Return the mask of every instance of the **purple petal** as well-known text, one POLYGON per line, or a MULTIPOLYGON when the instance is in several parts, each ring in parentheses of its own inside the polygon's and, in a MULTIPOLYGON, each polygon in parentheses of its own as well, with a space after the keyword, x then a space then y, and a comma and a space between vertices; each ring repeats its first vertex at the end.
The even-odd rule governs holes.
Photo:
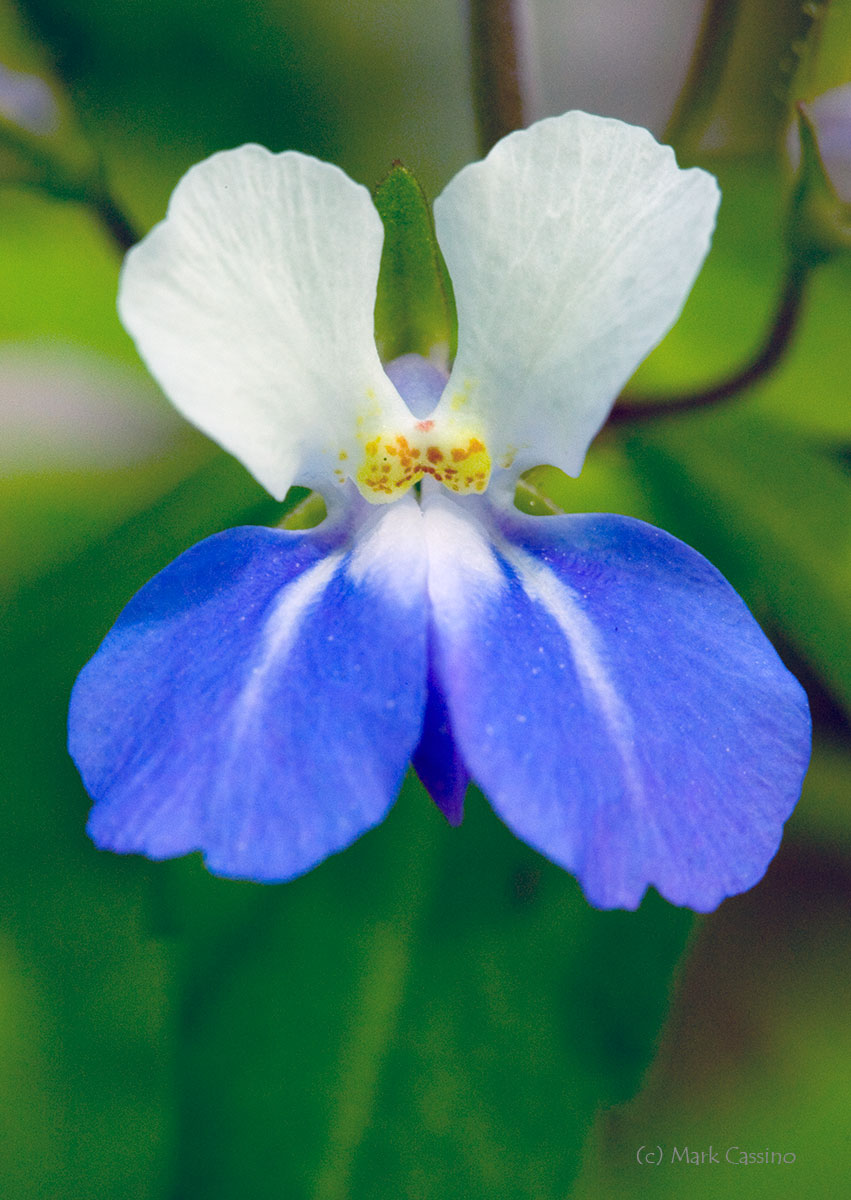
MULTIPOLYGON (((845 203, 851 203, 851 85, 847 83, 820 95, 804 106, 807 115, 815 128, 819 153, 831 184, 839 198, 845 203)), ((801 158, 800 135, 797 122, 790 129, 787 146, 793 165, 797 170, 801 158)))
POLYGON ((301 535, 251 526, 213 536, 188 551, 137 593, 76 683, 70 714, 70 748, 95 804, 88 829, 98 846, 160 859, 200 849, 213 873, 264 881, 283 880, 303 872, 380 821, 392 803, 421 730, 425 698, 426 655, 425 574, 419 513, 412 502, 371 514, 353 541, 342 527, 301 535))
POLYGON ((436 633, 436 667, 447 697, 454 733, 464 760, 499 814, 517 835, 578 876, 591 902, 601 907, 636 907, 649 884, 674 903, 705 911, 759 881, 779 843, 783 823, 795 804, 809 755, 810 727, 806 698, 732 588, 706 560, 668 534, 628 518, 600 515, 535 519, 515 514, 495 520, 481 503, 475 536, 472 523, 467 545, 430 538, 430 589, 436 633))
POLYGON ((385 372, 398 391, 411 413, 418 419, 424 419, 433 411, 440 399, 448 378, 448 373, 432 362, 417 354, 409 353, 398 357, 385 364, 385 372))
POLYGON ((423 785, 450 825, 457 826, 463 821, 464 799, 470 778, 459 752, 452 732, 450 716, 443 691, 432 667, 430 665, 426 708, 421 738, 412 758, 412 763, 423 785))

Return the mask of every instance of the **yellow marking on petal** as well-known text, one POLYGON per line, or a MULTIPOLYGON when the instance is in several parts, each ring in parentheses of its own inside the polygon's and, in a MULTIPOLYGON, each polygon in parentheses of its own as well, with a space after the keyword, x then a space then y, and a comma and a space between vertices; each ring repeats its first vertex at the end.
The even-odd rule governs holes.
POLYGON ((476 431, 456 425, 440 428, 432 418, 418 422, 413 422, 406 433, 384 431, 364 442, 364 462, 355 475, 355 480, 364 497, 374 503, 385 503, 397 498, 427 474, 451 490, 461 494, 484 492, 490 478, 491 462, 485 443, 476 431))
POLYGON ((473 381, 467 380, 460 389, 454 392, 449 402, 451 411, 456 413, 467 407, 472 398, 473 392, 473 381))
POLYGON ((375 429, 379 424, 382 418, 382 409, 374 389, 369 388, 365 390, 366 403, 361 405, 356 420, 358 435, 361 436, 366 429, 375 429))

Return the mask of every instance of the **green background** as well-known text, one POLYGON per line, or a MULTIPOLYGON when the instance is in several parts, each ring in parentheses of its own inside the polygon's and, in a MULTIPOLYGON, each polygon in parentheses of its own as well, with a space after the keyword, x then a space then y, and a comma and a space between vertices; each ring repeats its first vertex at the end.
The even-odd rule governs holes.
MULTIPOLYGON (((666 527, 709 556, 741 592, 809 692, 817 730, 814 763, 781 850, 761 885, 698 920, 650 895, 637 914, 593 912, 573 880, 512 838, 475 791, 460 831, 447 827, 412 776, 386 824, 300 880, 276 888, 212 879, 195 859, 161 864, 96 852, 83 833, 88 802, 64 750, 67 697, 75 676, 131 593, 196 539, 236 523, 274 521, 281 514, 242 468, 172 418, 115 317, 119 254, 86 208, 12 185, 0 189, 0 397, 14 393, 29 416, 24 437, 0 407, 1 768, 5 822, 0 848, 0 1194, 4 1200, 288 1198, 671 1197, 838 1197, 849 1176, 849 985, 851 614, 849 258, 836 257, 813 276, 797 338, 775 373, 735 400, 696 414, 605 429, 579 481, 544 475, 543 485, 568 510, 626 512, 666 527), (672 1149, 793 1152, 787 1166, 672 1165, 672 1149), (76 420, 58 419, 71 380, 82 380, 76 420), (662 1147, 660 1166, 638 1165, 638 1147, 662 1147)), ((160 217, 178 175, 204 154, 249 140, 328 157, 370 187, 401 157, 432 196, 477 151, 461 10, 452 3, 139 0, 119 7, 105 0, 0 0, 0 60, 51 79, 65 116, 48 149, 73 165, 97 149, 119 201, 141 230, 160 217)), ((716 171, 725 195, 713 251, 680 323, 638 374, 634 392, 673 395, 730 374, 764 337, 783 277, 790 175, 781 150, 792 103, 851 77, 849 4, 817 5, 817 25, 802 27, 800 4, 742 1, 729 53, 678 133, 681 156, 716 171)), ((0 169, 11 176, 21 163, 0 153, 0 169)))

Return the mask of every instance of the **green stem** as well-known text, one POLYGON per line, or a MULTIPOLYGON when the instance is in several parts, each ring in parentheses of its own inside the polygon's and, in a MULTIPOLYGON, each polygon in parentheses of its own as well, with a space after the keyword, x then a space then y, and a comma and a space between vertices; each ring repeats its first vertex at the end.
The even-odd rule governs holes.
POLYGON ((803 261, 796 259, 790 264, 770 330, 758 352, 736 372, 711 386, 681 395, 668 398, 651 398, 635 396, 621 397, 609 417, 611 424, 634 423, 700 409, 737 397, 771 372, 778 364, 789 347, 799 325, 809 268, 803 261))
POLYGON ((718 93, 732 44, 739 7, 739 0, 708 0, 686 79, 661 140, 679 148, 684 148, 689 139, 695 142, 707 124, 718 93))
POLYGON ((469 0, 469 9, 473 94, 480 146, 483 156, 501 138, 524 125, 523 102, 520 81, 520 64, 515 0, 469 0))
POLYGON ((37 144, 31 136, 13 128, 7 122, 0 122, 0 145, 4 145, 23 161, 30 173, 10 181, 18 185, 36 189, 60 200, 69 200, 87 207, 118 250, 123 255, 140 239, 140 235, 109 189, 102 163, 91 159, 85 167, 66 163, 37 144))

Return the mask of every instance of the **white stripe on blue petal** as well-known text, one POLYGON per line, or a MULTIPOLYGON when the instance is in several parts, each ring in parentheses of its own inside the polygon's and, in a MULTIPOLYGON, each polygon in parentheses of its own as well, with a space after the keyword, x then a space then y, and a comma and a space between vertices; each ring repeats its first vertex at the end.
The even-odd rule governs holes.
POLYGON ((369 524, 358 532, 358 537, 347 570, 348 576, 357 587, 365 583, 379 589, 393 601, 406 607, 420 602, 426 567, 423 537, 422 514, 418 505, 410 495, 384 510, 371 513, 369 524))
POLYGON ((577 875, 592 904, 635 909, 650 884, 671 902, 706 911, 759 880, 779 843, 782 826, 798 795, 810 748, 806 696, 778 658, 738 596, 704 558, 661 531, 626 518, 598 515, 536 519, 495 513, 483 502, 470 505, 467 543, 490 568, 497 563, 505 585, 459 602, 469 575, 463 552, 451 546, 430 562, 434 673, 451 718, 452 734, 466 769, 489 797, 497 813, 517 835, 577 875))
POLYGON ((75 686, 69 721, 69 745, 95 803, 88 828, 100 847, 163 858, 200 850, 214 874, 268 881, 290 879, 346 845, 381 820, 394 799, 421 732, 426 698, 426 599, 423 579, 405 607, 370 577, 359 586, 345 571, 354 547, 346 528, 300 535, 249 526, 214 536, 184 554, 135 596, 75 686))
POLYGON ((621 762, 627 791, 635 799, 640 799, 644 791, 635 752, 635 731, 634 722, 616 687, 608 668, 604 649, 592 623, 582 610, 576 593, 560 581, 551 570, 532 555, 500 539, 499 552, 516 572, 519 580, 529 598, 541 605, 556 623, 566 640, 585 696, 599 711, 621 762))
POLYGON ((458 504, 438 492, 433 492, 424 481, 424 525, 429 567, 428 590, 433 609, 440 613, 442 621, 452 621, 465 625, 469 622, 469 613, 486 599, 507 585, 489 540, 481 526, 465 514, 458 504))
POLYGON ((345 556, 344 552, 336 552, 319 561, 288 585, 269 614, 264 625, 259 653, 240 696, 234 707, 234 742, 238 741, 263 700, 269 672, 273 669, 282 670, 297 638, 305 617, 311 606, 325 590, 335 574, 345 556))

